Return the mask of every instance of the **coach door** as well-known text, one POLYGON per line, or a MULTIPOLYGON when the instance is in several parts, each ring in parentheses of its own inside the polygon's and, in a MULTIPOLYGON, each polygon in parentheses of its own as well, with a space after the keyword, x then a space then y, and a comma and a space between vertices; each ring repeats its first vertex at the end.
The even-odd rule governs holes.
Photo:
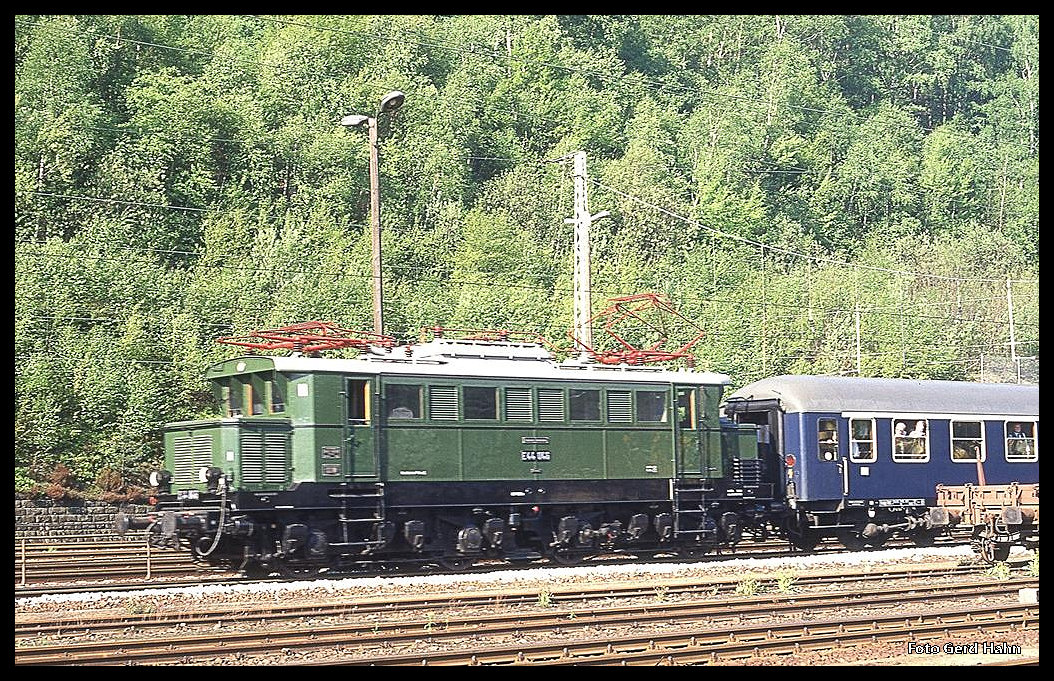
POLYGON ((345 406, 344 444, 345 476, 350 478, 363 480, 376 479, 379 470, 378 461, 377 413, 376 380, 374 376, 351 376, 346 379, 344 398, 345 406))
POLYGON ((820 476, 810 476, 809 485, 809 496, 814 499, 819 498, 830 499, 849 497, 849 468, 848 461, 844 454, 845 447, 840 445, 846 438, 847 434, 840 423, 841 419, 833 416, 820 416, 815 423, 820 476))

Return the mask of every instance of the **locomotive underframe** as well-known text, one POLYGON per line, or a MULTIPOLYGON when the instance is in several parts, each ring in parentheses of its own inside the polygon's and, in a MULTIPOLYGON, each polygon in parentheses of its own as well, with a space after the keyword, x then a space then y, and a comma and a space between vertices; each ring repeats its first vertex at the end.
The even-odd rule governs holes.
POLYGON ((761 541, 774 531, 765 520, 772 514, 772 496, 758 498, 759 488, 730 487, 722 481, 669 480, 521 481, 438 483, 359 483, 344 485, 302 483, 289 490, 269 492, 224 492, 161 495, 152 518, 133 519, 131 527, 147 527, 157 545, 189 546, 203 562, 253 572, 344 567, 351 564, 411 561, 436 562, 457 570, 477 559, 531 560, 546 557, 564 563, 594 554, 619 551, 700 553, 739 542, 744 536, 761 541))

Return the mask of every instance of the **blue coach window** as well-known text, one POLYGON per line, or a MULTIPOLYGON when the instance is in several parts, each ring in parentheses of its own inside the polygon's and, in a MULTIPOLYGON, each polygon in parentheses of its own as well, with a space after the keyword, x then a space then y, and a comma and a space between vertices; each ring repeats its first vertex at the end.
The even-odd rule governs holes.
POLYGON ((978 421, 951 421, 951 457, 954 462, 970 462, 985 461, 985 452, 982 423, 978 421))
POLYGON ((923 463, 929 461, 929 449, 928 445, 929 437, 928 421, 924 419, 893 419, 893 458, 894 462, 923 463))
POLYGON ((1006 461, 1023 461, 1027 462, 1038 461, 1038 451, 1037 447, 1035 422, 1025 422, 1011 421, 1006 423, 1006 461))
POLYGON ((850 419, 850 426, 851 439, 850 444, 850 460, 855 463, 870 463, 876 461, 876 455, 874 439, 874 421, 870 419, 850 419))
POLYGON ((830 418, 822 418, 818 420, 818 433, 819 455, 820 459, 824 461, 832 461, 836 460, 838 452, 837 437, 837 423, 836 419, 830 418))

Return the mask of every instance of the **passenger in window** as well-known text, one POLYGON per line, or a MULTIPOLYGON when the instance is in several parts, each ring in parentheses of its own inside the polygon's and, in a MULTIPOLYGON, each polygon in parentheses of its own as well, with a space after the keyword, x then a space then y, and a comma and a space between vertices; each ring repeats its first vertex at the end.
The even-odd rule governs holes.
POLYGON ((926 435, 925 431, 926 425, 925 421, 920 420, 916 422, 915 427, 908 435, 908 437, 924 438, 926 435))
POLYGON ((895 432, 895 437, 907 437, 907 425, 903 422, 897 422, 895 432))
POLYGON ((1024 438, 1028 437, 1026 433, 1022 430, 1022 423, 1014 423, 1011 431, 1008 435, 1009 438, 1024 438))

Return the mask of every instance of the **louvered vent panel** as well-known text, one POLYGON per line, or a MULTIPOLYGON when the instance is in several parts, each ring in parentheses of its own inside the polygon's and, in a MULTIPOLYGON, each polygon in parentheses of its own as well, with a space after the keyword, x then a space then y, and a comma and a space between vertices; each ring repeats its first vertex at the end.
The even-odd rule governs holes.
POLYGON ((265 463, 266 467, 264 473, 265 481, 269 484, 282 485, 286 480, 286 473, 289 467, 288 458, 288 436, 284 433, 266 433, 265 437, 265 463))
POLYGON ((197 481, 196 470, 193 455, 193 438, 186 436, 173 438, 173 483, 180 486, 193 484, 197 481))
POLYGON ((452 386, 431 386, 429 390, 430 403, 429 408, 429 415, 431 419, 438 420, 458 420, 458 409, 457 388, 452 386))
POLYGON ((202 467, 208 467, 212 465, 212 440, 210 435, 190 436, 176 437, 173 442, 173 453, 174 457, 173 466, 173 484, 184 486, 199 483, 198 472, 202 467))
POLYGON ((258 432, 243 431, 240 438, 241 460, 241 482, 248 484, 259 484, 264 482, 264 476, 265 466, 262 434, 258 432))
POLYGON ((507 420, 529 421, 533 420, 531 393, 530 388, 507 388, 505 392, 505 400, 506 416, 507 420))
POLYGON ((539 417, 540 421, 565 421, 563 390, 553 389, 538 389, 539 411, 539 417))
POLYGON ((632 422, 631 395, 630 391, 608 391, 607 396, 607 402, 608 420, 611 422, 632 422))

